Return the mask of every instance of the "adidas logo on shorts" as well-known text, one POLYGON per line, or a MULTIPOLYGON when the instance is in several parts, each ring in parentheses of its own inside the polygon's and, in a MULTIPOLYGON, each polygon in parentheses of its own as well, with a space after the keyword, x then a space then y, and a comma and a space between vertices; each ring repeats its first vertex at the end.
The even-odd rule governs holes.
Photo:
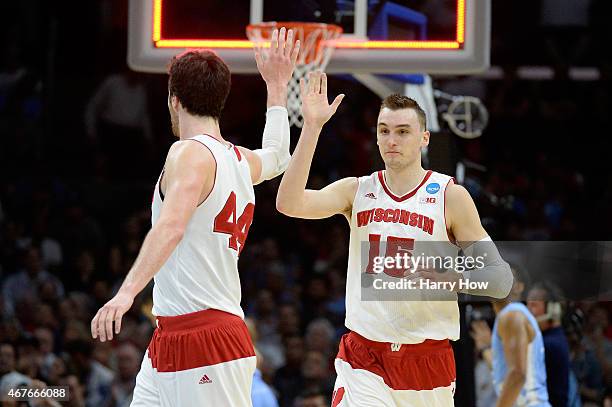
POLYGON ((203 384, 212 383, 212 381, 206 374, 204 375, 203 375, 199 382, 199 384, 203 384))

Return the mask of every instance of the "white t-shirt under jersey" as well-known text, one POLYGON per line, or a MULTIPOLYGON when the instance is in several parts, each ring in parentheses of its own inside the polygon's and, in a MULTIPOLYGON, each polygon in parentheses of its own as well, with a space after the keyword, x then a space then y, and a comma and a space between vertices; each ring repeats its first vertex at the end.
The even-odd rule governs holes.
MULTIPOLYGON (((208 135, 200 135, 192 138, 193 142, 199 142, 209 148, 216 161, 216 171, 214 185, 208 197, 198 206, 188 224, 183 237, 166 262, 154 278, 155 283, 153 291, 153 314, 157 316, 175 316, 207 309, 216 309, 244 317, 240 304, 241 298, 241 291, 237 265, 238 257, 252 221, 255 200, 248 162, 234 146, 224 144, 208 135)), ((152 206, 152 224, 159 218, 163 202, 159 185, 162 175, 156 186, 152 206)))

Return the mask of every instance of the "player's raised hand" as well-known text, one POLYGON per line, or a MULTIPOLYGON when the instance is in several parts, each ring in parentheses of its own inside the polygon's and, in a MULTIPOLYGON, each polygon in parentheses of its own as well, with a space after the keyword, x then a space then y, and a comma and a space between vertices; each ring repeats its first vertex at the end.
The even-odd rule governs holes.
POLYGON ((302 78, 300 81, 300 93, 302 104, 302 114, 305 125, 310 124, 316 126, 322 126, 333 116, 345 95, 343 94, 338 95, 330 105, 328 101, 327 90, 327 78, 326 74, 319 71, 315 71, 308 74, 308 83, 302 78))
POLYGON ((128 294, 119 291, 116 295, 103 306, 96 314, 91 323, 91 332, 94 339, 99 338, 101 342, 113 339, 113 323, 114 325, 114 333, 119 334, 121 327, 122 316, 130 309, 133 303, 134 297, 128 294))
POLYGON ((294 31, 290 29, 288 32, 284 26, 280 30, 276 29, 273 32, 268 52, 264 52, 260 44, 256 44, 254 49, 255 53, 255 58, 259 72, 268 86, 287 86, 293 74, 300 46, 300 40, 294 41, 294 31))

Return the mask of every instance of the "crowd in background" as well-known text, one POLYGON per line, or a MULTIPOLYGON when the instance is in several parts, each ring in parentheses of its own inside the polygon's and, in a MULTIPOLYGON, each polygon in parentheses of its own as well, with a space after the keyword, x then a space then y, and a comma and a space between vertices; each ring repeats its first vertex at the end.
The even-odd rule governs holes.
MULTIPOLYGON (((66 406, 127 407, 144 351, 153 330, 150 286, 140 295, 122 323, 122 331, 113 342, 93 342, 88 327, 94 312, 113 295, 133 262, 150 224, 150 199, 172 137, 167 113, 165 76, 138 74, 125 69, 125 9, 111 0, 87 8, 82 20, 68 23, 62 3, 53 10, 29 2, 0 6, 27 18, 21 24, 2 27, 0 62, 0 387, 26 383, 69 386, 72 397, 66 406), (35 53, 36 40, 45 36, 51 24, 43 16, 51 13, 55 26, 48 51, 35 53), (79 31, 92 34, 95 46, 87 48, 79 31)), ((444 132, 432 136, 431 164, 439 163, 446 172, 453 172, 455 160, 468 165, 463 183, 475 199, 485 227, 495 240, 606 240, 611 227, 612 181, 606 168, 612 92, 609 56, 596 54, 609 34, 598 10, 606 9, 605 1, 585 1, 587 14, 573 13, 578 22, 545 13, 551 2, 541 1, 541 15, 520 22, 542 39, 540 53, 530 48, 525 55, 517 47, 516 29, 506 20, 494 20, 493 63, 504 67, 502 81, 460 77, 435 80, 437 88, 481 97, 491 114, 489 127, 479 140, 463 140, 444 132), (529 53, 557 69, 553 81, 524 81, 517 76, 516 61, 529 62, 529 53), (568 65, 591 63, 602 70, 599 81, 577 82, 567 77, 568 65), (573 53, 562 42, 569 37, 573 53)), ((282 406, 327 406, 334 382, 333 360, 343 328, 348 228, 341 217, 315 222, 287 218, 275 210, 277 179, 256 188, 255 219, 239 263, 244 307, 256 345, 261 378, 282 406)), ((329 91, 348 95, 322 135, 308 185, 316 188, 344 176, 365 175, 382 167, 375 141, 375 126, 380 100, 355 82, 332 77, 329 91)), ((583 403, 602 405, 612 389, 612 308, 608 302, 581 302, 573 304, 563 326, 570 346, 571 363, 583 403)), ((233 76, 233 86, 221 124, 223 135, 233 143, 255 148, 260 140, 265 112, 265 86, 256 76, 233 76)), ((488 405, 486 399, 486 382, 475 389, 481 406, 488 405)), ((494 17, 509 10, 494 6, 494 17)), ((474 359, 479 370, 478 353, 475 346, 474 359)), ((468 330, 461 337, 471 341, 468 330)))

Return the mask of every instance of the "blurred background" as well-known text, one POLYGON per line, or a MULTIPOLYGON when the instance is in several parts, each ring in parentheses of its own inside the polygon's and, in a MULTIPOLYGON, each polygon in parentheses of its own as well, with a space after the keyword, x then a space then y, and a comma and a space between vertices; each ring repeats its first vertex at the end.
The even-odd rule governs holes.
MULTIPOLYGON (((24 0, 0 3, 4 23, 0 27, 0 305, 0 386, 38 380, 50 385, 70 385, 72 398, 64 405, 120 407, 129 405, 135 377, 153 329, 150 287, 141 294, 124 320, 121 334, 111 343, 92 342, 88 327, 94 312, 112 296, 133 262, 150 224, 150 201, 169 146, 174 142, 167 110, 167 76, 132 72, 126 67, 127 33, 127 1, 101 0, 76 3, 24 0)), ((479 97, 489 110, 490 122, 482 137, 471 140, 460 139, 446 129, 433 135, 429 153, 429 168, 453 175, 458 162, 467 168, 463 182, 474 198, 486 229, 495 240, 609 240, 612 223, 612 180, 608 166, 612 117, 612 31, 609 26, 612 9, 610 0, 519 0, 493 2, 492 64, 496 72, 478 76, 434 78, 436 88, 449 93, 479 97), (527 75, 520 67, 537 65, 552 68, 550 79, 527 75), (571 74, 571 67, 591 67, 585 75, 571 74)), ((256 187, 255 219, 240 261, 244 309, 256 340, 262 378, 282 406, 304 405, 306 399, 327 406, 335 378, 333 362, 343 327, 348 228, 341 216, 318 222, 290 219, 275 211, 277 180, 256 187)), ((309 183, 313 189, 345 176, 365 175, 382 167, 375 141, 375 128, 380 99, 365 87, 340 77, 330 78, 330 94, 347 93, 346 99, 321 136, 309 183)), ((562 326, 570 346, 570 364, 583 405, 612 406, 612 331, 609 302, 582 301, 564 304, 562 326)), ((265 83, 256 75, 233 75, 232 90, 221 120, 222 135, 233 143, 258 148, 265 118, 265 83)), ((463 312, 462 340, 456 346, 458 373, 457 406, 494 406, 494 393, 471 334, 471 318, 493 322, 490 308, 478 306, 478 318, 463 312)))

